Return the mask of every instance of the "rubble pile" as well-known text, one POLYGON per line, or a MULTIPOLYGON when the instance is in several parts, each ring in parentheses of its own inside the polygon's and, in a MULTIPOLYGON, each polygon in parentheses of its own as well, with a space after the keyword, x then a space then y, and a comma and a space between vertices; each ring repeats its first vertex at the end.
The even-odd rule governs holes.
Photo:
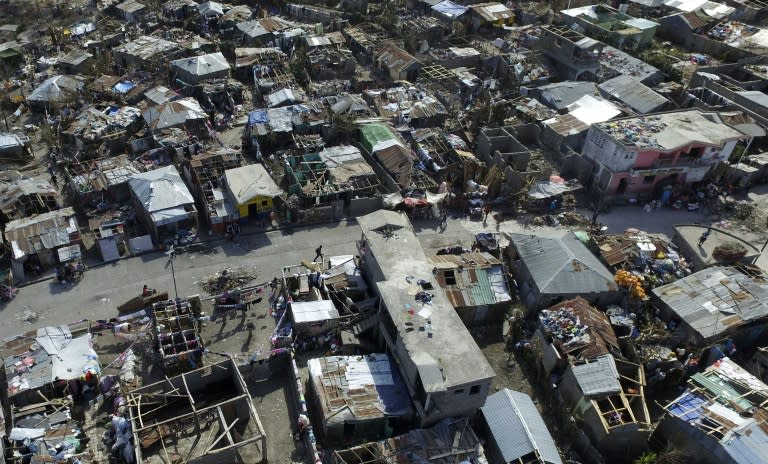
POLYGON ((244 267, 237 268, 228 268, 214 274, 201 280, 198 284, 202 290, 211 295, 217 294, 243 286, 248 283, 253 281, 256 277, 256 273, 249 269, 244 267))

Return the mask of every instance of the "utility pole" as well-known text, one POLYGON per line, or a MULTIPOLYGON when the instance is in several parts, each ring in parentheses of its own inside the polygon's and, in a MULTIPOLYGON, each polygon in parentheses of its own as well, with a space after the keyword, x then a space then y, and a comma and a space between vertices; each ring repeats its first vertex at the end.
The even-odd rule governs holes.
POLYGON ((171 245, 169 250, 165 254, 169 256, 169 263, 171 267, 173 283, 174 285, 174 289, 175 299, 178 299, 178 294, 177 285, 175 277, 174 261, 176 256, 175 249, 174 245, 171 245))

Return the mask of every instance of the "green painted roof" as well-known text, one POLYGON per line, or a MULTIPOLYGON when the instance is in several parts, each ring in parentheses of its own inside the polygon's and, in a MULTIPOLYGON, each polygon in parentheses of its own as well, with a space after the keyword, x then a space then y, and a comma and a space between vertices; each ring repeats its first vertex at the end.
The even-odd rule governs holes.
POLYGON ((474 271, 477 277, 477 282, 468 289, 472 299, 472 303, 475 305, 492 305, 496 303, 495 295, 490 285, 490 282, 487 273, 485 269, 476 269, 474 271))
POLYGON ((383 124, 374 124, 366 124, 360 128, 361 134, 361 141, 368 151, 372 153, 374 147, 380 142, 390 140, 396 140, 396 136, 389 127, 383 124))

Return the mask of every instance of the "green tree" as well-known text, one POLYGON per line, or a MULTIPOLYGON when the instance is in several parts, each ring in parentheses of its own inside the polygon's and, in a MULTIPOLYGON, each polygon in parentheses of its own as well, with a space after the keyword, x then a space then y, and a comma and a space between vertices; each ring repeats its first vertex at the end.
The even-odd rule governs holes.
POLYGON ((633 461, 633 464, 656 464, 657 460, 657 454, 652 451, 647 451, 633 461))

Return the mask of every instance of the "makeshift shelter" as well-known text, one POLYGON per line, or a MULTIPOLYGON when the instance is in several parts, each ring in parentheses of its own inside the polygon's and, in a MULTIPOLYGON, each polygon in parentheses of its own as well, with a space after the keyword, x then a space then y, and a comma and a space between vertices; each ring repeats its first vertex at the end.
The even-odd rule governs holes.
POLYGON ((6 225, 4 234, 6 242, 10 244, 12 252, 12 269, 15 280, 23 280, 25 276, 25 263, 31 259, 43 269, 49 268, 57 263, 57 250, 62 247, 81 243, 80 232, 73 208, 68 207, 41 214, 11 221, 6 225))
POLYGON ((37 86, 27 98, 27 102, 30 108, 40 111, 50 111, 57 110, 71 102, 72 103, 84 86, 83 80, 75 76, 63 75, 57 75, 47 79, 37 86))
POLYGON ((175 235, 180 229, 185 228, 197 227, 197 213, 195 206, 194 199, 174 166, 167 166, 161 168, 132 176, 129 181, 130 186, 138 214, 144 224, 149 230, 154 240, 158 243, 162 235, 166 234, 175 235))
POLYGON ((206 127, 208 116, 195 98, 185 98, 179 100, 167 102, 157 106, 151 107, 142 114, 149 127, 154 131, 178 127, 183 127, 195 133, 207 133, 206 127))
POLYGON ((17 407, 39 400, 36 391, 53 396, 56 390, 52 384, 56 381, 72 381, 79 382, 85 374, 95 377, 99 375, 100 369, 98 357, 93 349, 90 332, 76 337, 69 326, 63 325, 55 327, 44 327, 37 329, 36 336, 18 335, 3 341, 3 348, 14 353, 4 359, 5 376, 7 380, 7 395, 17 407))
POLYGON ((316 335, 323 334, 338 326, 339 320, 339 315, 338 311, 331 300, 316 300, 314 301, 298 301, 290 303, 290 309, 296 334, 316 335))
POLYGON ((274 199, 282 196, 283 192, 276 184, 262 164, 252 164, 236 168, 226 170, 224 175, 228 193, 238 211, 240 218, 253 217, 268 215, 275 207, 274 199))
POLYGON ((413 412, 405 385, 401 378, 395 363, 385 354, 368 354, 370 355, 349 357, 339 356, 312 359, 308 361, 310 391, 321 420, 319 430, 326 443, 338 443, 387 438, 392 432, 394 427, 405 427, 410 422, 413 412))

